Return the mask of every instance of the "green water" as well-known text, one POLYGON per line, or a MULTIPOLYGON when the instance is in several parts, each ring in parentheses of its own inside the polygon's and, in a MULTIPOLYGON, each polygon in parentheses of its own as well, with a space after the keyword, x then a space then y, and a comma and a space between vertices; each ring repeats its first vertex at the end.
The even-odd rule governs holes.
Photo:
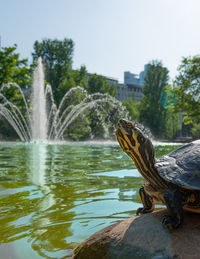
MULTIPOLYGON (((26 144, 0 143, 0 150, 0 259, 12 258, 17 259, 60 258, 69 254, 75 245, 97 231, 113 223, 135 215, 135 211, 140 205, 140 201, 138 195, 138 189, 142 185, 143 181, 130 158, 116 145, 52 144, 38 143, 26 144)), ((156 155, 159 156, 174 150, 178 146, 156 146, 156 155)))

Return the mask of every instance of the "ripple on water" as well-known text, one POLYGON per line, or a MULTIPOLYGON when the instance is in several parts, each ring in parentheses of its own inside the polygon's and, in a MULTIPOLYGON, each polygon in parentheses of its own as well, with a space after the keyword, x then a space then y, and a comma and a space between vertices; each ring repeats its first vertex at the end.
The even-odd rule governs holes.
MULTIPOLYGON (((15 255, 14 259, 23 259, 19 256, 23 253, 35 259, 48 258, 59 258, 70 252, 75 243, 81 242, 90 235, 104 227, 117 221, 134 215, 137 208, 142 205, 138 199, 138 189, 143 184, 143 180, 134 165, 131 159, 123 153, 120 147, 113 145, 77 145, 59 143, 59 144, 38 143, 24 144, 14 144, 10 143, 5 145, 0 143, 0 222, 1 226, 0 230, 1 256, 3 253, 5 259, 15 255)), ((157 154, 164 154, 166 150, 169 153, 169 148, 161 147, 163 148, 156 147, 157 154)))

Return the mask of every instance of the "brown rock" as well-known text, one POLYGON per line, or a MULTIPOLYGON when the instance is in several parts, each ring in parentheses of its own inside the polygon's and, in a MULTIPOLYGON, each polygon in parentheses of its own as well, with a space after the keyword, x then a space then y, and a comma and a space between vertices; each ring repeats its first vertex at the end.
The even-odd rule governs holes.
POLYGON ((142 258, 163 259, 167 258, 200 259, 200 214, 185 213, 184 222, 177 230, 169 230, 161 224, 163 214, 166 214, 166 210, 162 210, 153 213, 127 219, 109 226, 101 230, 90 237, 75 249, 73 259, 136 259, 142 258))

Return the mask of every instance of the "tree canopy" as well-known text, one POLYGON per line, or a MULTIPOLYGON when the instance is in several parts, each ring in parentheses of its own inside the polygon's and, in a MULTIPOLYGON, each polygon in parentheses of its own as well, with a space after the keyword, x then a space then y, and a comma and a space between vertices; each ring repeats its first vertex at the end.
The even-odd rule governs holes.
POLYGON ((139 115, 139 108, 138 108, 140 105, 140 103, 137 103, 133 100, 135 99, 129 99, 127 100, 122 102, 124 106, 125 106, 129 113, 129 115, 131 119, 131 120, 136 121, 138 121, 139 115))
POLYGON ((70 39, 65 38, 64 40, 53 39, 45 39, 40 42, 39 41, 35 41, 33 48, 34 48, 34 52, 32 54, 34 62, 35 61, 40 57, 41 57, 44 63, 45 67, 45 78, 47 82, 51 84, 55 98, 56 99, 57 92, 60 85, 66 77, 67 73, 72 69, 72 61, 74 48, 74 44, 72 40, 70 39))
POLYGON ((21 59, 19 58, 19 54, 15 52, 17 48, 17 45, 15 45, 11 47, 5 47, 1 48, 0 53, 0 86, 7 83, 12 82, 17 83, 19 86, 23 88, 27 87, 30 83, 30 70, 27 65, 27 59, 21 59))
POLYGON ((149 63, 147 68, 143 90, 144 95, 140 106, 140 121, 150 128, 152 132, 155 136, 162 136, 163 129, 165 128, 165 124, 166 110, 161 103, 161 98, 162 94, 165 90, 168 83, 169 76, 168 75, 169 72, 167 68, 163 66, 161 62, 159 61, 151 61, 153 62, 149 63))
POLYGON ((115 96, 115 88, 109 83, 107 81, 105 77, 100 75, 94 74, 90 75, 89 77, 87 89, 90 94, 99 92, 100 93, 109 93, 110 95, 115 96))
POLYGON ((184 122, 187 123, 191 123, 192 121, 196 121, 200 120, 200 56, 195 56, 191 57, 186 57, 182 59, 182 62, 178 69, 179 73, 179 74, 176 79, 176 85, 175 90, 178 96, 178 103, 176 107, 176 109, 183 112, 185 116, 184 117, 184 122))
POLYGON ((56 94, 55 99, 56 97, 56 102, 59 103, 60 101, 67 91, 68 91, 73 87, 80 86, 86 89, 87 85, 87 71, 85 66, 80 66, 82 67, 78 70, 76 70, 70 69, 63 79, 59 86, 56 90, 56 94))

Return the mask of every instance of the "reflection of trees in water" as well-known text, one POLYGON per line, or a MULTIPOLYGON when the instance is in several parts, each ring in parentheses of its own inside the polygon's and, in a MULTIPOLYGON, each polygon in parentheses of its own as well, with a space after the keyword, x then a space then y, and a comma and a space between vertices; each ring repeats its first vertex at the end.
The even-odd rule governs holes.
POLYGON ((67 244, 67 238, 74 234, 71 225, 76 214, 72 211, 75 201, 84 201, 88 198, 105 195, 103 189, 110 188, 115 188, 117 181, 91 176, 88 172, 96 172, 105 170, 105 164, 108 163, 107 167, 110 169, 110 162, 102 162, 102 160, 111 160, 113 151, 112 147, 105 147, 105 149, 100 147, 76 146, 72 147, 64 145, 44 145, 43 150, 39 149, 33 150, 37 146, 31 145, 20 145, 15 147, 3 149, 2 156, 2 161, 6 159, 6 163, 3 171, 1 168, 1 178, 6 177, 4 182, 1 180, 1 184, 7 191, 6 195, 1 197, 1 227, 0 234, 1 242, 9 243, 27 236, 32 243, 32 248, 40 254, 52 253, 57 250, 63 250, 69 248, 70 244, 67 244), (88 189, 100 191, 95 194, 88 189), (41 152, 44 156, 41 160, 41 152), (40 158, 36 159, 37 154, 40 158))
MULTIPOLYGON (((62 250, 68 248, 66 241, 67 237, 72 235, 70 228, 72 221, 75 215, 73 212, 68 213, 67 211, 73 208, 73 202, 68 200, 64 208, 54 205, 50 208, 48 210, 44 211, 41 205, 45 201, 46 197, 30 199, 31 192, 27 191, 23 192, 23 191, 18 193, 9 195, 8 197, 2 198, 0 204, 1 208, 0 217, 1 215, 0 225, 1 223, 0 234, 0 243, 8 243, 20 239, 24 237, 28 237, 33 240, 32 245, 33 249, 37 250, 39 254, 44 250, 50 252, 52 252, 58 249, 62 250)), ((59 191, 58 196, 54 196, 55 200, 60 199, 59 191)), ((66 199, 62 201, 66 203, 66 199)))
MULTIPOLYGON (((89 197, 104 196, 104 189, 111 188, 115 188, 119 183, 117 178, 111 179, 108 177, 103 177, 93 176, 87 173, 99 172, 104 171, 106 166, 110 171, 112 167, 112 159, 118 149, 111 147, 104 148, 96 146, 91 147, 87 146, 72 147, 64 145, 45 145, 46 151, 44 160, 34 160, 33 155, 33 145, 19 145, 15 147, 3 149, 2 154, 7 161, 4 170, 1 170, 1 177, 7 176, 5 183, 1 181, 1 185, 8 190, 7 194, 1 198, 1 226, 3 226, 0 231, 1 242, 12 242, 23 237, 31 237, 33 241, 33 248, 37 250, 41 250, 53 251, 56 249, 67 249, 67 237, 73 234, 70 229, 71 223, 76 215, 71 211, 74 206, 74 201, 86 200, 89 197), (42 162, 43 178, 37 179, 31 174, 35 174, 39 177, 38 171, 41 171, 41 164, 36 164, 42 162), (87 190, 94 189, 100 192, 94 193, 87 190), (32 185, 32 181, 36 181, 37 187, 32 185), (59 242, 55 241, 59 238, 59 242), (43 186, 40 186, 40 181, 43 186), (47 206, 50 202, 50 207, 47 206)), ((116 169, 120 167, 115 165, 116 169)))
MULTIPOLYGON (((0 222, 1 226, 0 233, 0 243, 9 243, 27 236, 32 239, 32 248, 42 255, 43 251, 52 252, 69 248, 66 242, 67 237, 72 235, 72 231, 70 229, 71 224, 75 215, 73 212, 67 213, 73 206, 74 200, 67 197, 73 197, 74 188, 67 188, 67 196, 61 194, 66 193, 66 188, 61 184, 51 184, 51 177, 50 173, 51 169, 47 165, 48 171, 44 171, 45 176, 42 180, 42 186, 36 186, 31 185, 31 179, 37 180, 29 174, 36 173, 30 167, 30 161, 26 161, 30 159, 28 150, 30 147, 19 146, 16 153, 11 152, 8 162, 6 173, 8 177, 9 181, 1 182, 2 187, 6 189, 3 193, 0 203, 1 210, 0 213, 0 222), (15 161, 17 174, 13 168, 12 157, 18 156, 18 160, 15 161), (61 200, 64 206, 60 208, 61 200), (46 184, 46 179, 48 179, 49 184, 46 184), (14 171, 16 175, 13 176, 14 171)), ((48 162, 51 164, 51 156, 49 152, 46 157, 48 162)), ((3 177, 3 174, 1 170, 0 176, 3 177)))

